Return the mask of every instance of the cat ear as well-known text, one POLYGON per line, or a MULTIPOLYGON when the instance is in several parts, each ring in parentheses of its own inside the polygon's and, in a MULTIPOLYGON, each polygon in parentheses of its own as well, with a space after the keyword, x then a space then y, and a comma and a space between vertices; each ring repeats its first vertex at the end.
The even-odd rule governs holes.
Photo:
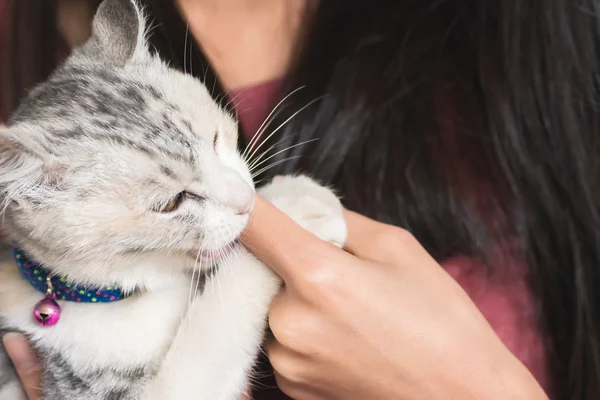
POLYGON ((38 176, 42 174, 43 160, 39 157, 14 140, 14 134, 7 128, 0 127, 0 186, 12 182, 19 179, 32 176, 38 176))
POLYGON ((112 64, 123 66, 132 59, 138 57, 147 57, 149 52, 146 42, 146 21, 142 10, 136 0, 104 0, 100 5, 94 17, 93 24, 92 36, 83 47, 84 53, 97 59, 104 60, 112 64))
POLYGON ((0 127, 0 191, 3 198, 16 198, 30 190, 37 185, 43 180, 44 172, 44 162, 42 157, 27 149, 15 139, 15 133, 8 128, 0 127))

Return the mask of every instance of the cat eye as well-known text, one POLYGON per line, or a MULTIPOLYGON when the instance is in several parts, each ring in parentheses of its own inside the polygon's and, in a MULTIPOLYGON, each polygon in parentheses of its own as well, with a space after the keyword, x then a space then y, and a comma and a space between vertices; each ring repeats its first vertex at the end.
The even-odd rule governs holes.
POLYGON ((171 212, 177 209, 180 205, 184 197, 183 192, 178 194, 174 197, 169 200, 164 206, 156 210, 157 211, 162 213, 166 213, 171 212))
POLYGON ((213 141, 213 147, 216 153, 217 150, 218 138, 219 134, 218 136, 218 131, 216 131, 215 134, 213 141))

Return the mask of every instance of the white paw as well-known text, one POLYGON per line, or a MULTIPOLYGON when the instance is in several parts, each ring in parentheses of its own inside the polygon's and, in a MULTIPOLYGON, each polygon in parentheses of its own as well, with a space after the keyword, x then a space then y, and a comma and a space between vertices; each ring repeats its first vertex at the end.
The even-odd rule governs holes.
POLYGON ((258 190, 259 194, 285 213, 304 228, 314 234, 322 240, 329 242, 339 247, 343 247, 347 234, 347 229, 343 214, 343 208, 340 201, 333 191, 317 183, 306 176, 287 176, 283 177, 277 177, 270 183, 258 190))

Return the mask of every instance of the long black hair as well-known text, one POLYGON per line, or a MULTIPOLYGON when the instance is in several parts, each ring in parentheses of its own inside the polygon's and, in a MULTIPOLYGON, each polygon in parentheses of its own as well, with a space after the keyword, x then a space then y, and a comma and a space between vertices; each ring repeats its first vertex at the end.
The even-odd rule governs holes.
MULTIPOLYGON (((274 139, 287 144, 310 142, 279 154, 281 163, 267 173, 306 172, 338 188, 347 206, 366 215, 407 228, 440 261, 455 255, 473 255, 488 261, 499 246, 526 261, 529 283, 538 301, 539 327, 547 338, 553 399, 600 399, 600 150, 599 146, 600 102, 600 1, 594 0, 409 0, 382 2, 351 0, 322 0, 310 15, 294 69, 285 82, 285 93, 304 86, 287 100, 272 128, 315 99, 321 99, 294 117, 274 139)), ((194 66, 205 60, 169 2, 154 0, 147 2, 158 23, 152 38, 158 51, 175 66, 183 69, 187 62, 184 56, 195 57, 194 66), (192 52, 184 51, 187 42, 192 52)), ((489 274, 502 272, 490 261, 489 274)), ((208 65, 194 70, 202 79, 208 65)), ((217 83, 215 97, 224 98, 217 83)))
MULTIPOLYGON (((339 189, 347 207, 378 219, 409 229, 437 260, 467 254, 490 260, 498 245, 526 261, 530 286, 538 299, 539 327, 548 339, 553 399, 600 399, 600 2, 596 0, 407 0, 384 3, 378 2, 322 0, 305 39, 294 71, 287 81, 287 91, 305 86, 289 98, 275 126, 314 99, 322 98, 287 124, 282 133, 286 144, 308 142, 281 154, 283 163, 274 173, 307 172, 339 189)), ((500 272, 490 263, 490 274, 500 272)))
POLYGON ((1 22, 0 41, 0 54, 3 63, 0 68, 2 72, 0 88, 0 120, 8 117, 10 110, 16 108, 24 92, 40 81, 46 78, 56 66, 57 57, 65 44, 57 33, 56 17, 57 5, 56 1, 36 0, 5 0, 3 12, 0 16, 1 22))

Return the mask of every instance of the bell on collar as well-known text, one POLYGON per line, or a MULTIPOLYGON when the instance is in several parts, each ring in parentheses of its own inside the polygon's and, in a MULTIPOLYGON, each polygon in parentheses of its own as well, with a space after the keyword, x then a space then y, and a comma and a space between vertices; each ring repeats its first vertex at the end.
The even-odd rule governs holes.
POLYGON ((36 322, 43 326, 53 326, 59 321, 61 314, 61 307, 57 302, 50 276, 47 276, 46 280, 47 284, 47 290, 45 298, 38 302, 35 307, 33 313, 36 322))

